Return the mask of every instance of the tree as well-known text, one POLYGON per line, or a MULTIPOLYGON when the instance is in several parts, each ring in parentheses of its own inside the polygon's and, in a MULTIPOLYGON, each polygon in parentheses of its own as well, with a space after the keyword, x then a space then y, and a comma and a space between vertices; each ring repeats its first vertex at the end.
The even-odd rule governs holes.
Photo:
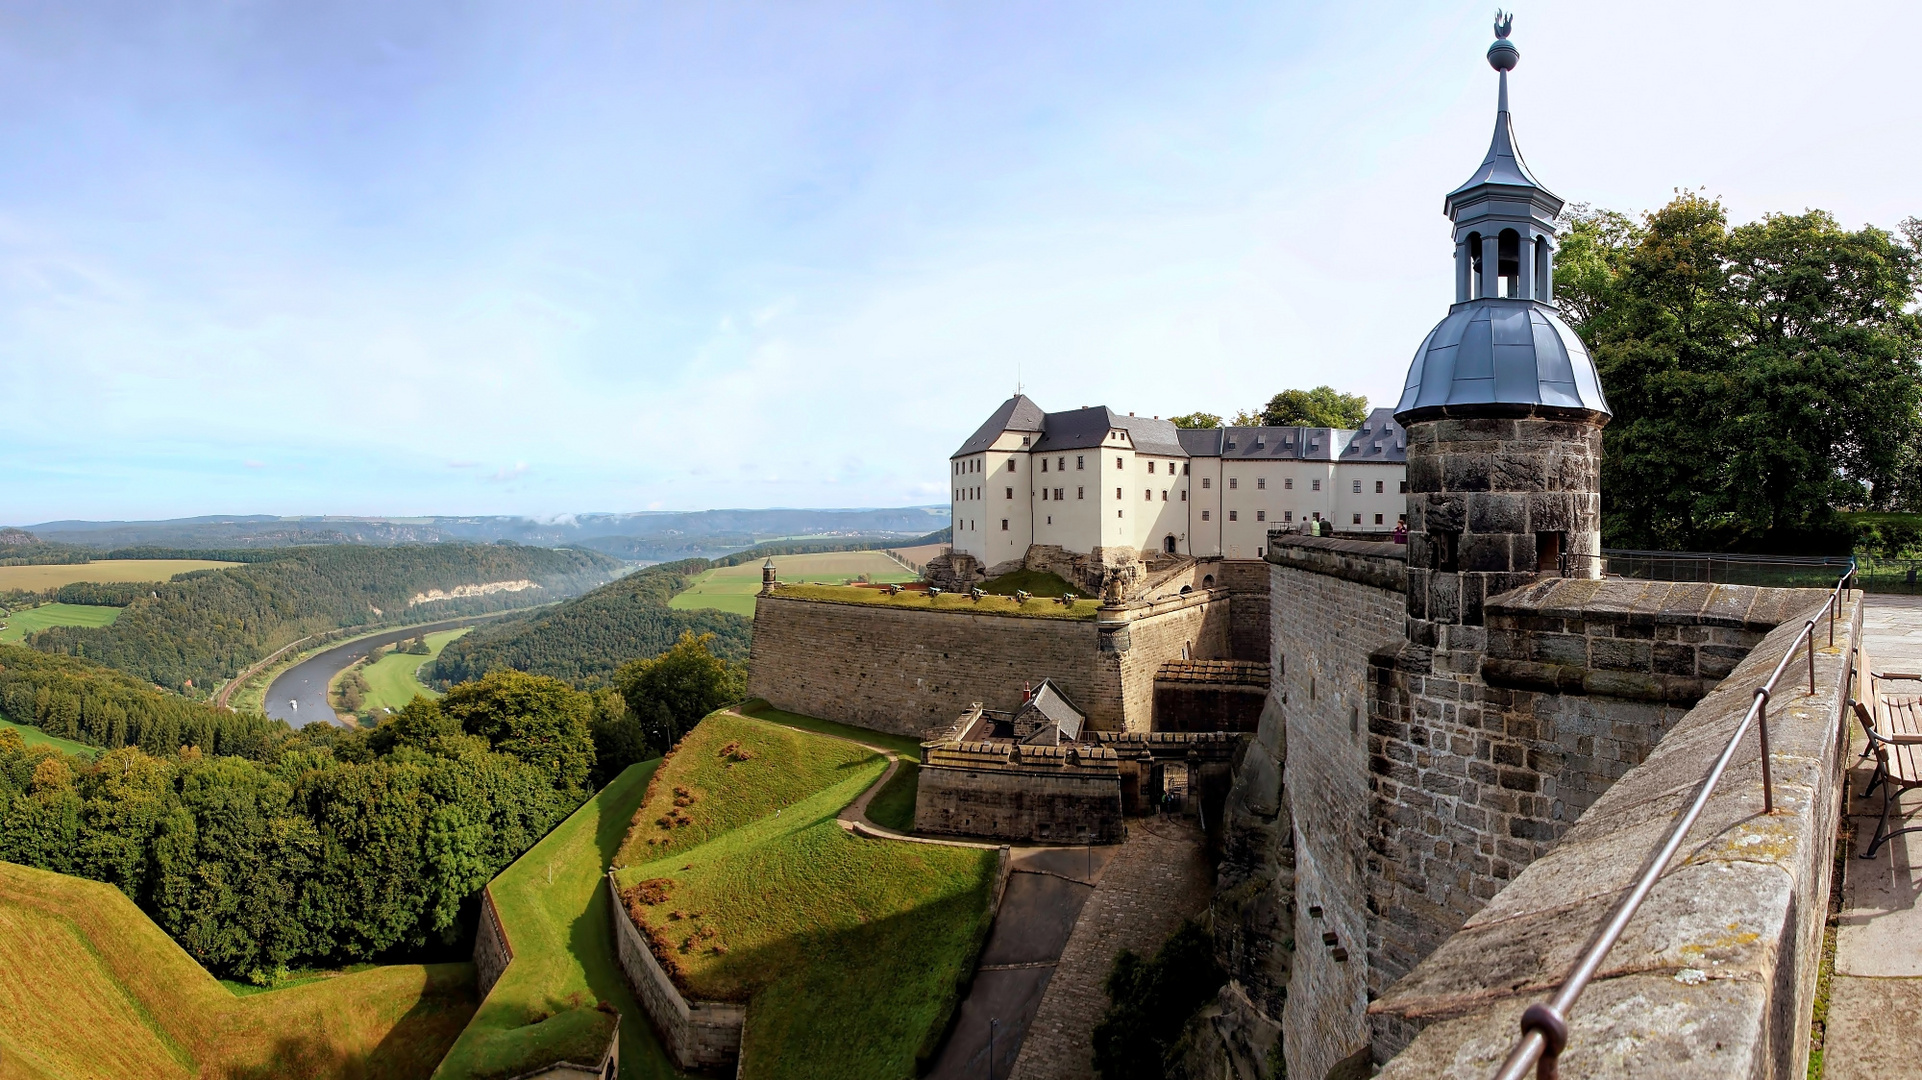
POLYGON ((1634 229, 1624 228, 1618 215, 1588 214, 1573 221, 1565 239, 1577 252, 1570 315, 1593 352, 1614 417, 1604 430, 1603 539, 1609 546, 1791 552, 1844 543, 1834 506, 1892 503, 1910 490, 1922 381, 1922 329, 1913 310, 1921 260, 1912 233, 1906 241, 1879 229, 1843 230, 1826 211, 1779 215, 1730 229, 1720 202, 1685 191, 1634 229))
POLYGON ((1198 411, 1187 414, 1173 416, 1169 418, 1178 428, 1191 429, 1214 429, 1222 426, 1222 416, 1198 411))
POLYGON ((1094 1065, 1102 1080, 1159 1080, 1180 1074, 1176 1051, 1187 1020, 1219 991, 1227 977, 1214 960, 1212 935, 1193 920, 1185 921, 1149 960, 1128 949, 1119 952, 1104 985, 1110 1002, 1093 1032, 1094 1065))
POLYGON ((664 750, 673 745, 691 727, 709 713, 740 697, 744 689, 742 669, 712 655, 707 647, 712 636, 684 633, 677 644, 657 657, 633 661, 619 668, 615 683, 650 745, 664 750))
POLYGON ((585 795, 596 755, 590 733, 594 710, 592 698, 557 679, 504 669, 491 672, 476 682, 455 686, 440 703, 441 712, 458 722, 465 733, 486 738, 494 751, 507 754, 539 768, 560 791, 585 795))
POLYGON ((1284 390, 1269 400, 1261 415, 1260 423, 1269 426, 1295 426, 1358 429, 1367 417, 1368 403, 1366 396, 1341 393, 1324 384, 1311 390, 1284 390))

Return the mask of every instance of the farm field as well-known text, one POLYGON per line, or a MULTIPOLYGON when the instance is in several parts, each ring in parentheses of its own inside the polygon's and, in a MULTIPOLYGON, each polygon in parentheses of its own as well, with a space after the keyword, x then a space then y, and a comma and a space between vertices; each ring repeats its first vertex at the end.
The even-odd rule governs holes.
MULTIPOLYGON (((879 551, 818 553, 772 557, 781 580, 791 582, 828 582, 843 584, 865 574, 875 582, 912 582, 918 577, 879 551)), ((756 563, 714 568, 694 577, 690 587, 670 599, 668 606, 679 609, 715 609, 753 617, 754 597, 761 587, 761 563, 756 563)))
POLYGON ((797 585, 783 587, 782 596, 856 604, 882 605, 927 610, 954 610, 972 613, 1077 620, 1094 620, 1100 606, 1100 600, 1080 599, 1065 607, 1055 599, 1036 596, 1023 603, 1012 596, 988 593, 978 602, 966 594, 949 592, 933 597, 922 591, 906 591, 891 597, 881 590, 835 585, 797 585))
POLYGON ((228 1077, 363 1078, 370 1080, 409 1080, 428 1075, 475 1010, 472 964, 384 966, 238 998, 203 969, 115 887, 0 862, 0 970, 9 974, 0 992, 0 1075, 12 1078, 228 1077))
POLYGON ((925 566, 928 561, 948 549, 951 545, 944 543, 892 549, 907 562, 914 565, 925 566))
POLYGON ((0 717, 0 731, 16 731, 27 746, 48 745, 64 753, 90 759, 97 753, 95 748, 70 740, 47 734, 35 726, 18 724, 0 717))
POLYGON ((122 609, 108 606, 49 603, 34 608, 16 609, 0 620, 6 625, 0 631, 0 642, 20 642, 27 634, 54 626, 99 627, 112 624, 118 617, 122 609))
POLYGON ((631 766, 488 885, 516 955, 438 1070, 440 1077, 512 1076, 534 1067, 530 1054, 550 1045, 592 1009, 594 999, 609 1003, 621 1014, 621 1075, 630 1080, 666 1080, 677 1076, 615 961, 604 875, 659 763, 658 759, 631 766), (530 1017, 543 1013, 555 1014, 543 1023, 529 1023, 530 1017))
POLYGON ((841 828, 835 816, 884 772, 885 757, 849 743, 739 715, 718 712, 697 725, 658 772, 621 853, 636 858, 616 873, 629 907, 664 947, 681 981, 694 997, 748 1002, 742 1075, 750 1080, 829 1076, 885 1080, 914 1074, 917 1060, 932 1054, 987 931, 996 859, 993 851, 859 838, 841 828))
POLYGON ((154 560, 104 560, 81 564, 0 566, 0 591, 20 589, 38 591, 76 582, 117 583, 166 581, 177 575, 194 571, 240 565, 228 562, 187 559, 158 559, 154 560))
POLYGON ((370 688, 364 701, 363 712, 372 712, 384 708, 398 710, 419 694, 438 699, 442 694, 421 683, 415 674, 421 667, 434 662, 449 642, 471 631, 471 626, 428 634, 425 639, 429 652, 424 654, 391 653, 373 664, 359 669, 370 688))

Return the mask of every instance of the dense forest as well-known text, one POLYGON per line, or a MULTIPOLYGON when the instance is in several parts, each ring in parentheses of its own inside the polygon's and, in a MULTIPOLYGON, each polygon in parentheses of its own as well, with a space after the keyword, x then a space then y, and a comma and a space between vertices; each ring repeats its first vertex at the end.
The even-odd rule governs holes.
POLYGON ((567 598, 607 580, 619 567, 608 557, 581 550, 495 545, 444 544, 388 547, 335 546, 285 549, 267 561, 188 574, 135 596, 114 625, 94 628, 54 627, 30 636, 27 643, 40 651, 89 658, 170 689, 201 693, 278 648, 315 631, 492 611, 567 598), (451 594, 459 587, 528 580, 539 587, 424 600, 432 589, 451 594))
POLYGON ((495 669, 506 668, 560 678, 584 689, 609 685, 617 669, 625 662, 662 653, 687 633, 714 635, 710 645, 716 656, 735 661, 746 659, 751 620, 734 614, 709 610, 680 611, 668 607, 668 599, 688 586, 688 579, 715 564, 701 558, 649 567, 551 609, 500 619, 448 644, 429 674, 437 684, 447 685, 475 678, 495 669))
POLYGON ((290 733, 285 724, 256 715, 231 713, 157 689, 138 679, 84 660, 41 653, 22 646, 0 644, 0 713, 17 723, 37 726, 49 734, 104 748, 139 747, 152 754, 171 753, 184 746, 195 746, 210 754, 264 757, 290 733))

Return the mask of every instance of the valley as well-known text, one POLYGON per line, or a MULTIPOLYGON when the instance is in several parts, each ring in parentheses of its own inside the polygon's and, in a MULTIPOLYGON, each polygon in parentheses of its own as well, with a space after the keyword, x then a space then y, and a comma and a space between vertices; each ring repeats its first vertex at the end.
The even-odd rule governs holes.
MULTIPOLYGON (((815 582, 842 584, 861 578, 877 583, 903 583, 917 580, 918 574, 881 551, 861 551, 771 556, 783 582, 815 582)), ((754 597, 761 588, 762 565, 760 560, 706 570, 692 578, 689 587, 669 600, 669 606, 678 610, 712 609, 750 617, 754 614, 754 597)))
MULTIPOLYGON (((263 711, 270 718, 284 721, 296 729, 317 721, 335 722, 335 712, 329 700, 329 687, 342 672, 365 657, 376 647, 387 646, 427 633, 456 632, 440 641, 441 647, 482 618, 477 616, 397 628, 376 633, 325 649, 297 663, 272 680, 266 692, 263 711)), ((414 665, 399 661, 392 668, 411 680, 414 665)), ((402 691, 399 682, 389 677, 390 688, 396 696, 402 691)), ((398 659, 390 655, 382 663, 398 659)))

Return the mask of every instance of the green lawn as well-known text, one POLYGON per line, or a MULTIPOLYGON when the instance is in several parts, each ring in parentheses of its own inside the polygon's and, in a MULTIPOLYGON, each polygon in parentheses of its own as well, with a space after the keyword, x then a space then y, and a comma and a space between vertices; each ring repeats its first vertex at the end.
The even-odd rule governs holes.
POLYGON ((1020 569, 982 583, 981 588, 986 592, 1011 596, 1017 591, 1025 591, 1035 596, 1052 598, 1064 596, 1087 597, 1086 593, 1072 585, 1056 574, 1025 569, 1020 569))
MULTIPOLYGON (((901 583, 918 580, 918 576, 878 551, 804 554, 772 557, 782 581, 845 583, 863 575, 876 582, 901 583)), ((751 617, 754 613, 754 597, 761 588, 762 563, 714 568, 695 576, 689 588, 670 599, 670 607, 681 609, 717 609, 751 617)))
POLYGON ((36 726, 17 724, 0 717, 0 730, 9 730, 18 731, 27 746, 47 745, 68 754, 91 758, 98 752, 95 748, 76 742, 47 734, 36 726))
POLYGON ((442 1077, 508 1077, 532 1068, 556 1046, 591 1040, 595 1000, 608 1003, 621 1014, 621 1076, 629 1080, 666 1080, 677 1076, 617 966, 604 876, 660 762, 656 760, 630 767, 489 884, 516 955, 434 1075, 442 1077))
POLYGON ((636 835, 657 840, 667 831, 671 853, 617 872, 624 887, 646 882, 662 892, 630 903, 665 950, 693 997, 748 1002, 743 1075, 753 1080, 817 1077, 888 1080, 911 1076, 942 1033, 987 930, 996 857, 993 851, 859 838, 840 828, 835 815, 881 775, 885 759, 842 741, 762 722, 716 714, 692 731, 655 779, 653 797, 636 817, 636 835), (678 795, 689 824, 662 829, 652 811, 671 805, 678 795), (787 753, 785 775, 753 769, 765 753, 787 753))
POLYGON ((469 632, 471 626, 428 634, 425 640, 429 650, 426 654, 391 653, 374 663, 360 669, 371 691, 365 697, 361 711, 363 715, 377 712, 384 707, 397 711, 419 694, 438 699, 440 693, 421 683, 416 674, 424 666, 434 662, 449 642, 469 632))
POLYGON ((1076 600, 1070 608, 1055 600, 1036 597, 1020 604, 1011 596, 987 594, 978 602, 965 593, 944 593, 934 598, 921 591, 903 592, 891 597, 881 590, 844 586, 784 585, 779 592, 782 597, 910 608, 961 611, 973 613, 1078 620, 1093 620, 1101 601, 1089 599, 1076 600))
POLYGON ((26 634, 39 631, 53 626, 96 627, 110 625, 116 621, 122 609, 108 606, 49 603, 32 608, 15 610, 0 620, 5 625, 0 631, 0 642, 9 643, 20 642, 26 634))
POLYGON ((762 720, 885 747, 897 753, 901 759, 901 766, 868 806, 867 817, 876 824, 902 832, 912 831, 922 749, 919 740, 773 709, 764 702, 756 701, 742 708, 743 712, 762 720))

